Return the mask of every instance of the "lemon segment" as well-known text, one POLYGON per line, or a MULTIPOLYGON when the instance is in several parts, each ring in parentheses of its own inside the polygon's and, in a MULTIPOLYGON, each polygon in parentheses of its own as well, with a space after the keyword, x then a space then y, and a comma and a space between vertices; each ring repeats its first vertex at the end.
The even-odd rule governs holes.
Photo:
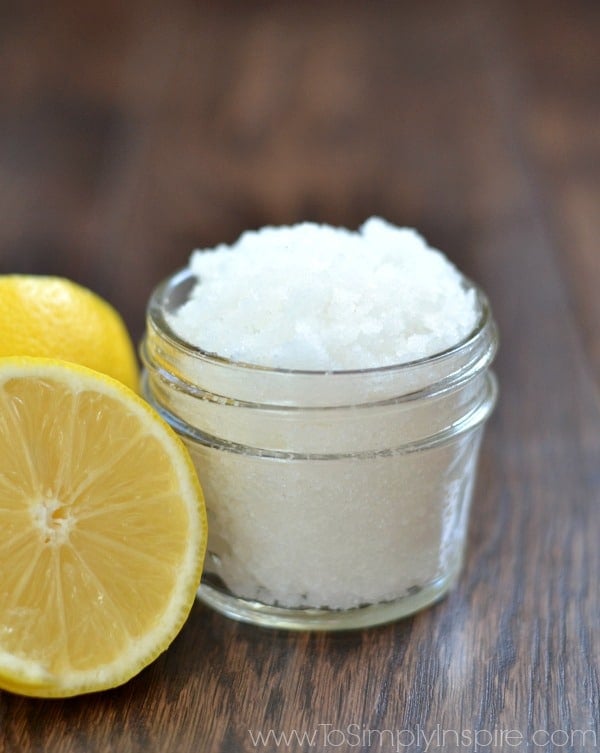
POLYGON ((142 399, 113 379, 73 364, 34 358, 0 358, 0 687, 27 695, 65 696, 112 687, 128 680, 167 648, 189 614, 199 582, 206 546, 206 514, 201 490, 188 454, 177 436, 142 399))

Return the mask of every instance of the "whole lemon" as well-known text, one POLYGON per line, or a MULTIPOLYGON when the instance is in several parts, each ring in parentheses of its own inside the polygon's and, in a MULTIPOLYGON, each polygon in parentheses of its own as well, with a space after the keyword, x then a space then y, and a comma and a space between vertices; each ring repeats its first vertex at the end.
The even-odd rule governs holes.
POLYGON ((0 357, 15 356, 27 356, 53 358, 76 363, 106 374, 115 378, 134 390, 139 392, 139 373, 133 344, 121 317, 111 305, 93 292, 65 278, 30 275, 0 275, 0 357))

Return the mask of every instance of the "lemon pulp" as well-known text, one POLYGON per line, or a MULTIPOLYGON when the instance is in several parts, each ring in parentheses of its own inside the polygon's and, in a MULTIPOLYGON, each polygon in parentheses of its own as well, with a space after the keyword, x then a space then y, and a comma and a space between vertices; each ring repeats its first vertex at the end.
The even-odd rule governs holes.
POLYGON ((201 490, 185 448, 163 421, 138 397, 114 380, 81 367, 42 359, 0 359, 0 687, 31 695, 67 695, 110 687, 125 682, 166 648, 180 628, 190 610, 199 581, 206 544, 206 520, 201 490))

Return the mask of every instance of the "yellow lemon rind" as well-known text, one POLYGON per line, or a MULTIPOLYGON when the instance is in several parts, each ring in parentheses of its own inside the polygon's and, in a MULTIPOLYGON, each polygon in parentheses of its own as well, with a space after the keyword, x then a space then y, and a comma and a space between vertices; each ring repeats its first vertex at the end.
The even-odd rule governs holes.
POLYGON ((116 378, 137 392, 139 388, 139 368, 134 347, 124 321, 119 312, 106 300, 93 291, 67 278, 53 276, 18 274, 0 275, 0 357, 20 356, 59 359, 83 365, 116 378))

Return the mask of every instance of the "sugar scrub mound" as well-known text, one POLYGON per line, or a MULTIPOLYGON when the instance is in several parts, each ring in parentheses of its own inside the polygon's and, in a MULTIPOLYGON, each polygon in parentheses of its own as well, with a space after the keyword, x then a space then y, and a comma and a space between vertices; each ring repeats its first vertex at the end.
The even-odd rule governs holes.
POLYGON ((306 370, 351 370, 405 363, 439 353, 462 341, 475 328, 479 315, 475 291, 467 286, 458 270, 438 251, 427 246, 425 240, 413 229, 399 228, 377 218, 371 218, 356 232, 308 222, 288 227, 270 227, 244 233, 234 245, 194 252, 189 264, 198 281, 187 302, 168 318, 170 326, 179 337, 204 350, 240 362, 279 368, 306 370))

